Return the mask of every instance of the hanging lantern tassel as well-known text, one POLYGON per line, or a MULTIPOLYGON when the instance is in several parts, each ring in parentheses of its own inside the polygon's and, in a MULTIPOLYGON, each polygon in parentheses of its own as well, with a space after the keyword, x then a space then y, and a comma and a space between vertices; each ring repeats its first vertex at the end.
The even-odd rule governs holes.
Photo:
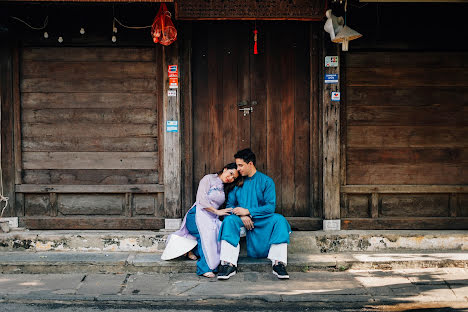
POLYGON ((257 43, 257 36, 258 32, 256 28, 254 31, 254 54, 258 54, 257 43))

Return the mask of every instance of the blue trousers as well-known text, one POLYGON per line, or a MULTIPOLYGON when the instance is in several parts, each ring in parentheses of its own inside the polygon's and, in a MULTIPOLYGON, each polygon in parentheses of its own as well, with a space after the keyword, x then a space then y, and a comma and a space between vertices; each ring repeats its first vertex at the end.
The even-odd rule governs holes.
POLYGON ((203 252, 201 240, 199 232, 196 223, 195 219, 196 213, 196 207, 193 207, 187 214, 186 222, 186 226, 190 234, 197 238, 198 245, 193 249, 194 254, 200 258, 197 262, 197 275, 201 275, 208 272, 212 272, 207 263, 203 252))

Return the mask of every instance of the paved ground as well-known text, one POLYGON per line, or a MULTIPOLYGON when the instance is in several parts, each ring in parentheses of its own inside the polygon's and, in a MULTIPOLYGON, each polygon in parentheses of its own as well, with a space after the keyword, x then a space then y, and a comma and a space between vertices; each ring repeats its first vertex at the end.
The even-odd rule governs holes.
MULTIPOLYGON (((223 306, 227 312, 233 306, 237 306, 242 311, 264 310, 269 307, 281 311, 297 310, 318 311, 326 310, 335 311, 333 307, 346 307, 354 311, 364 308, 381 307, 386 305, 390 307, 423 305, 427 311, 433 307, 437 311, 444 309, 452 309, 446 311, 468 311, 468 269, 460 268, 431 268, 427 269, 405 269, 388 271, 378 270, 352 270, 341 272, 318 271, 314 272, 291 272, 291 280, 279 280, 270 273, 260 272, 240 272, 227 281, 221 281, 199 277, 192 273, 160 274, 78 274, 0 274, 0 311, 16 311, 9 308, 22 306, 24 311, 29 311, 26 304, 39 304, 42 308, 46 304, 66 303, 71 304, 91 304, 89 312, 98 304, 118 309, 120 304, 126 307, 134 305, 141 311, 154 307, 161 309, 177 309, 191 304, 210 312, 210 305, 219 306, 219 302, 225 302, 223 306), (244 307, 238 303, 250 305, 244 307)), ((409 308, 405 311, 419 311, 409 308)), ((67 309, 73 307, 67 304, 67 309)))

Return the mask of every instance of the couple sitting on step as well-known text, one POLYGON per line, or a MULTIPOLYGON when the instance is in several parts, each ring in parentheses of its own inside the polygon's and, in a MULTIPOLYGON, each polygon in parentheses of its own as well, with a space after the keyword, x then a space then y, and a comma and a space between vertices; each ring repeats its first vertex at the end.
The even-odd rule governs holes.
POLYGON ((200 182, 197 193, 196 201, 185 216, 180 229, 168 237, 166 248, 162 256, 162 260, 169 260, 185 254, 189 258, 197 261, 197 274, 210 278, 214 278, 216 272, 218 280, 226 280, 236 274, 240 245, 241 230, 246 229, 247 254, 251 257, 260 258, 268 257, 272 262, 273 272, 279 279, 289 279, 286 269, 287 259, 287 246, 291 229, 289 224, 283 216, 275 213, 276 199, 275 185, 271 178, 256 170, 255 164, 256 160, 255 154, 249 149, 243 149, 234 155, 235 163, 230 163, 217 173, 205 175, 200 182), (220 209, 223 205, 226 200, 226 208, 220 209), (224 217, 223 222, 219 220, 220 215, 224 217))

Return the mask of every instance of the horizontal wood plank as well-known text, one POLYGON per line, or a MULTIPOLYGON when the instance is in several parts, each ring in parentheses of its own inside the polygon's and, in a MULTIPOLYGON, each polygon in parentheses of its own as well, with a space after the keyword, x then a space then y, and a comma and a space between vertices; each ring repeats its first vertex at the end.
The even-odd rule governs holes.
POLYGON ((22 56, 24 60, 49 61, 67 61, 71 62, 84 61, 116 61, 114 62, 129 61, 131 62, 138 61, 154 62, 156 57, 155 49, 151 48, 137 48, 115 47, 103 47, 99 48, 93 47, 50 47, 46 48, 38 47, 27 47, 23 49, 23 54, 22 56))
POLYGON ((429 166, 441 164, 464 164, 468 167, 468 148, 385 148, 374 149, 368 148, 348 148, 346 152, 347 165, 352 166, 359 166, 369 164, 398 164, 402 165, 411 164, 432 164, 429 166))
POLYGON ((425 67, 423 68, 432 67, 446 67, 463 68, 468 67, 468 54, 461 52, 394 52, 390 53, 386 52, 374 52, 370 53, 366 52, 354 52, 345 54, 347 68, 360 67, 425 67))
POLYGON ((286 217, 286 218, 290 225, 292 229, 293 230, 304 231, 308 231, 321 230, 323 226, 323 222, 321 218, 303 217, 286 217))
POLYGON ((359 194, 351 194, 346 196, 345 195, 344 204, 342 199, 341 216, 343 218, 359 218, 359 217, 363 218, 370 217, 370 204, 371 200, 368 194, 363 195, 359 194))
POLYGON ((151 195, 135 194, 133 198, 133 202, 135 213, 138 215, 155 215, 156 212, 158 212, 158 208, 159 206, 164 204, 165 203, 160 203, 158 199, 158 195, 151 195))
POLYGON ((91 138, 77 138, 55 137, 24 137, 22 141, 22 152, 37 152, 41 151, 54 152, 73 152, 71 151, 83 152, 156 152, 158 148, 158 142, 157 138, 146 137, 126 138, 105 138, 101 137, 91 138))
POLYGON ((340 190, 342 193, 359 194, 384 193, 404 193, 408 194, 415 193, 468 193, 468 185, 344 185, 346 186, 341 186, 340 190))
POLYGON ((23 124, 22 131, 22 135, 27 138, 38 137, 87 138, 95 138, 104 137, 108 138, 151 137, 158 137, 158 128, 156 124, 94 124, 74 122, 75 123, 57 123, 53 124, 37 123, 33 123, 23 124))
POLYGON ((21 91, 25 92, 95 92, 99 91, 106 92, 157 92, 156 79, 142 78, 144 79, 134 78, 124 79, 120 78, 94 79, 77 79, 71 76, 69 79, 49 78, 26 78, 21 81, 21 91))
POLYGON ((155 78, 159 72, 154 64, 149 64, 146 62, 91 62, 87 61, 79 62, 64 62, 52 61, 48 62, 40 61, 32 61, 24 60, 22 68, 22 72, 23 78, 46 78, 50 77, 68 79, 71 77, 74 79, 80 78, 85 79, 95 79, 124 78, 155 78))
POLYGON ((413 230, 417 229, 424 230, 468 230, 468 218, 442 218, 438 217, 432 218, 419 218, 403 217, 401 218, 377 218, 379 219, 361 218, 352 219, 350 218, 342 219, 341 226, 341 230, 413 230))
POLYGON ((23 152, 23 168, 26 169, 158 169, 158 153, 154 152, 23 152))
POLYGON ((39 230, 43 229, 52 230, 116 230, 156 230, 163 229, 165 225, 164 218, 156 217, 108 217, 110 216, 103 217, 95 216, 91 218, 89 217, 26 217, 20 218, 20 224, 31 230, 39 230))
POLYGON ((84 184, 93 185, 114 185, 137 184, 157 184, 159 180, 159 173, 155 170, 118 170, 114 169, 108 170, 82 169, 79 170, 75 169, 66 170, 68 169, 57 170, 47 169, 45 170, 24 170, 22 180, 23 184, 53 184, 76 185, 84 184))
POLYGON ((127 109, 32 109, 24 109, 22 113, 22 122, 27 123, 50 123, 73 122, 78 121, 81 123, 98 123, 102 124, 113 123, 122 123, 143 124, 147 123, 152 124, 156 124, 157 120, 157 112, 150 109, 132 109, 127 109))
POLYGON ((402 68, 394 67, 386 68, 372 67, 370 68, 348 68, 346 72, 346 85, 351 87, 354 86, 380 86, 384 87, 407 86, 427 86, 464 87, 468 86, 468 71, 457 68, 402 68))
POLYGON ((347 126, 347 147, 383 147, 387 148, 392 147, 446 147, 453 148, 468 147, 468 127, 416 126, 347 126))
POLYGON ((20 185, 16 185, 16 192, 21 193, 159 193, 164 192, 164 186, 160 184, 144 184, 122 185, 40 185, 22 184, 20 185))
POLYGON ((94 217, 97 215, 121 215, 124 209, 125 194, 81 194, 77 195, 73 194, 58 194, 57 199, 58 209, 58 213, 65 216, 70 215, 86 215, 94 217))
POLYGON ((436 88, 430 87, 398 87, 386 88, 371 86, 355 86, 346 88, 346 99, 347 107, 372 106, 389 106, 393 107, 404 106, 409 106, 413 107, 422 106, 436 106, 434 107, 449 105, 449 106, 458 105, 463 105, 468 102, 468 87, 440 87, 436 88))
POLYGON ((386 107, 378 106, 370 106, 348 107, 346 111, 347 125, 409 125, 454 126, 468 126, 468 106, 463 106, 463 102, 455 105, 448 104, 441 106, 390 106, 386 107))
POLYGON ((352 184, 422 184, 426 185, 431 184, 444 184, 459 185, 468 184, 468 167, 467 163, 459 164, 446 164, 442 163, 438 164, 435 163, 430 165, 426 164, 379 164, 355 165, 348 165, 346 174, 347 176, 347 183, 352 184))
POLYGON ((102 91, 79 93, 81 92, 57 93, 58 92, 48 93, 37 92, 23 93, 21 96, 22 109, 41 109, 45 108, 68 109, 78 108, 85 109, 96 109, 101 108, 120 109, 127 108, 131 109, 148 108, 157 111, 157 97, 155 93, 149 91, 145 93, 125 93, 118 89, 113 92, 99 92, 102 91))

